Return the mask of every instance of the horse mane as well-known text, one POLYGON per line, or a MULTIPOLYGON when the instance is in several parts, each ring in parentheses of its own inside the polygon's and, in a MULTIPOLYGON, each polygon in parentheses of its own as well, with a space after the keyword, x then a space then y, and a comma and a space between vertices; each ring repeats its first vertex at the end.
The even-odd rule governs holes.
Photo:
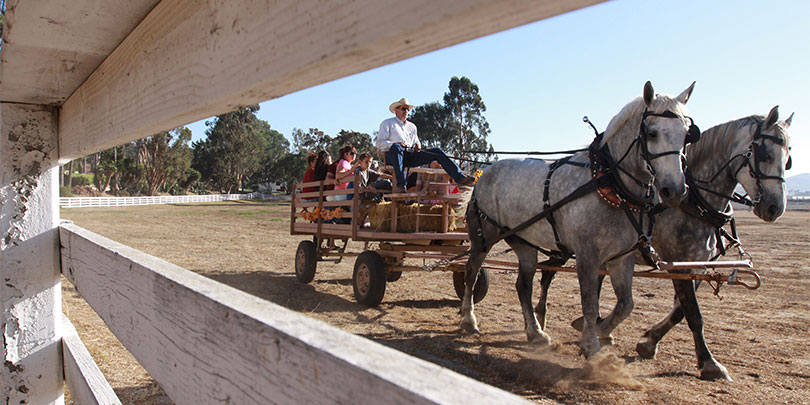
POLYGON ((701 167, 702 162, 714 160, 721 156, 728 154, 729 146, 736 141, 742 129, 749 126, 757 125, 764 121, 765 117, 758 115, 754 115, 742 118, 714 126, 702 132, 700 141, 687 147, 687 153, 689 165, 695 167, 701 167))
POLYGON ((683 115, 682 104, 672 97, 661 94, 656 94, 653 100, 651 108, 647 108, 646 104, 641 96, 632 100, 623 107, 610 121, 605 131, 605 135, 602 144, 604 143, 615 134, 619 132, 629 125, 634 130, 640 127, 642 115, 646 109, 650 111, 661 112, 669 110, 677 114, 683 115))
MULTIPOLYGON (((701 163, 724 155, 729 150, 729 146, 734 142, 743 128, 761 124, 766 118, 761 115, 752 115, 746 117, 731 121, 712 127, 707 130, 702 132, 701 141, 694 144, 690 144, 687 148, 687 153, 690 166, 699 167, 701 163)), ((790 140, 783 121, 778 121, 776 125, 783 129, 774 136, 782 136, 788 146, 790 140)))

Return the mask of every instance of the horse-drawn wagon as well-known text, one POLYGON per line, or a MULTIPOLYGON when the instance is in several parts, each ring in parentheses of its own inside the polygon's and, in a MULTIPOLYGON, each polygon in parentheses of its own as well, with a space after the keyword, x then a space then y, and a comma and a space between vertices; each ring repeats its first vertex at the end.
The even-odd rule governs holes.
MULTIPOLYGON (((451 273, 454 290, 460 299, 464 297, 466 260, 460 257, 469 250, 469 239, 464 216, 470 191, 449 193, 453 186, 443 169, 415 168, 409 172, 429 175, 442 180, 431 184, 430 191, 400 193, 364 188, 352 188, 341 190, 328 190, 333 180, 317 181, 297 184, 292 191, 290 235, 313 235, 312 239, 299 242, 295 257, 295 275, 300 282, 309 283, 314 279, 318 262, 340 263, 345 257, 356 257, 352 279, 354 294, 357 302, 367 306, 376 306, 383 300, 387 283, 398 281, 405 271, 442 271, 451 273), (361 252, 347 250, 350 239, 364 244, 361 252), (381 198, 363 198, 377 193, 381 198)), ((750 260, 710 262, 658 262, 658 268, 662 272, 636 271, 635 276, 655 278, 702 280, 717 284, 725 282, 757 289, 761 281, 753 271, 738 268, 752 268, 750 260), (672 271, 701 268, 735 268, 731 274, 679 274, 672 271), (753 286, 742 280, 741 275, 750 275, 756 280, 753 286)), ((489 258, 484 261, 475 285, 473 296, 474 302, 479 302, 486 296, 489 286, 489 270, 517 271, 517 263, 489 258)), ((577 272, 575 267, 538 264, 538 270, 558 272, 577 272)))

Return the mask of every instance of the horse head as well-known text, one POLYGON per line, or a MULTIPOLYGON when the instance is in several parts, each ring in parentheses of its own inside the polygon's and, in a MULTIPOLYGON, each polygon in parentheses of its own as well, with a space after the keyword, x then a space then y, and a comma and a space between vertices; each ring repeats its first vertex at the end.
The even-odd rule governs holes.
POLYGON ((639 176, 633 179, 638 185, 642 181, 654 180, 654 185, 663 204, 670 206, 678 205, 686 192, 685 177, 682 164, 684 146, 690 142, 696 142, 701 133, 689 117, 685 104, 689 99, 694 87, 694 82, 676 98, 655 93, 652 84, 648 81, 644 87, 642 97, 632 101, 616 116, 611 121, 607 128, 605 142, 613 141, 616 145, 610 148, 617 153, 627 151, 620 161, 627 157, 628 171, 635 171, 639 176), (634 156, 628 156, 634 144, 640 152, 634 156), (614 136, 623 132, 631 137, 614 136))
POLYGON ((786 191, 784 175, 785 171, 790 169, 792 162, 790 154, 790 141, 788 130, 794 114, 784 121, 778 121, 778 106, 774 106, 766 118, 755 126, 751 138, 746 138, 751 143, 738 145, 740 154, 745 157, 740 166, 735 169, 734 176, 753 200, 754 206, 754 214, 765 221, 772 222, 779 218, 784 213, 786 205, 786 191))

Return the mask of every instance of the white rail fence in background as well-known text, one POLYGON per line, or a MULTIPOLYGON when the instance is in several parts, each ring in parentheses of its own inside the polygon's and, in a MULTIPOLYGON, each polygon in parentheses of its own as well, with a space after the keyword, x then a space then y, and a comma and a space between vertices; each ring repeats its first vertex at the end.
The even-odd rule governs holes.
POLYGON ((284 196, 256 193, 251 193, 249 194, 223 194, 201 195, 167 196, 112 197, 64 197, 60 198, 60 207, 64 208, 109 207, 166 204, 190 203, 213 202, 235 200, 270 199, 285 199, 289 197, 284 196))

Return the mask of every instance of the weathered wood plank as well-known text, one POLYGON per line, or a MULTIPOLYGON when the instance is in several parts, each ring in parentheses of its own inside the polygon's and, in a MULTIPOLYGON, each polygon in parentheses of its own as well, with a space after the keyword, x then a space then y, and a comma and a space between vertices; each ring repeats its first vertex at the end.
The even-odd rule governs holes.
POLYGON ((0 403, 15 404, 46 404, 63 402, 60 347, 61 299, 57 227, 58 221, 57 117, 55 108, 0 102, 0 280, 0 363, 5 364, 0 369, 0 403))
POLYGON ((244 1, 197 0, 161 1, 74 93, 63 105, 60 114, 60 159, 65 161, 246 105, 282 96, 289 93, 438 49, 597 3, 602 0, 508 0, 443 1, 423 0, 401 1, 356 0, 332 1, 326 7, 321 0, 244 1))
POLYGON ((117 336, 174 401, 181 403, 369 403, 402 404, 425 403, 525 403, 521 398, 349 333, 186 270, 73 225, 62 225, 61 230, 63 273, 117 336))
POLYGON ((61 105, 121 42, 154 6, 159 0, 131 0, 114 2, 107 0, 39 0, 35 1, 7 0, 5 14, 7 23, 4 35, 2 61, 0 65, 0 100, 7 102, 53 105, 61 105))
POLYGON ((122 404, 79 337, 75 328, 68 318, 63 313, 62 318, 63 335, 62 342, 64 373, 65 381, 69 389, 73 402, 77 404, 122 404))

